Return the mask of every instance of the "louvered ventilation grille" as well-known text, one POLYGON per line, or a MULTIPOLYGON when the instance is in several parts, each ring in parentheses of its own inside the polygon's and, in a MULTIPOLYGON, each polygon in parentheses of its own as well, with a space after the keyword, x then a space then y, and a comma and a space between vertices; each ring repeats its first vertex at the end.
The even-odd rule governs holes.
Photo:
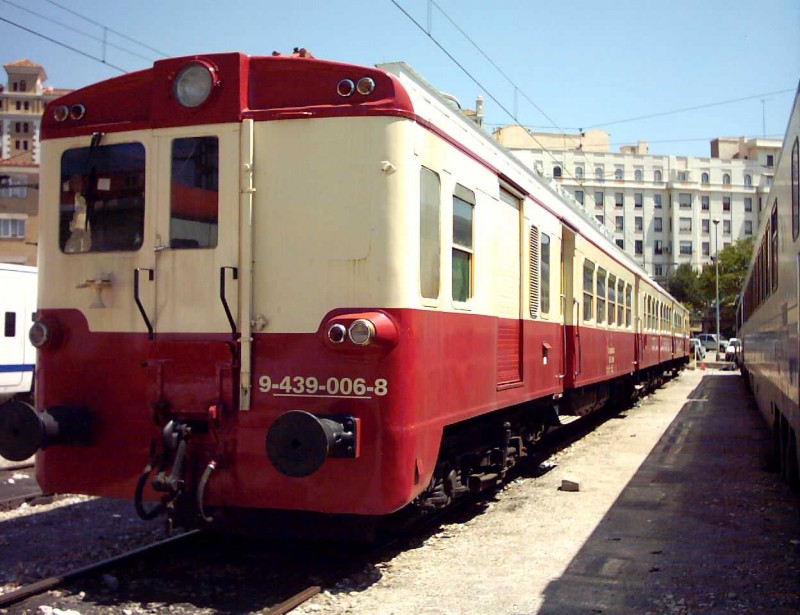
POLYGON ((538 318, 540 307, 540 263, 539 250, 540 240, 538 227, 532 226, 530 230, 530 253, 529 286, 529 304, 531 317, 538 318))

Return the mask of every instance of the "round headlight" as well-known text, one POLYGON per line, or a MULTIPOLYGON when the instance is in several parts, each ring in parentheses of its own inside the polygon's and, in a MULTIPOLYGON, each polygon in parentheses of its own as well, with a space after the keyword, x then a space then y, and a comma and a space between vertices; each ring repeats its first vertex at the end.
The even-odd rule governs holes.
POLYGON ((175 81, 174 88, 174 94, 178 101, 185 107, 193 108, 201 105, 207 100, 211 93, 214 86, 214 76, 211 68, 203 64, 194 63, 184 67, 179 73, 175 81))
POLYGON ((66 120, 69 116, 69 110, 67 106, 63 105, 58 105, 53 110, 53 115, 54 119, 58 122, 62 122, 66 120))
POLYGON ((344 342, 347 337, 347 331, 345 327, 341 324, 334 324, 329 328, 328 333, 328 338, 332 343, 337 344, 344 342))
POLYGON ((355 90, 355 85, 353 81, 349 79, 342 79, 337 86, 337 92, 340 96, 345 97, 349 97, 355 90))
POLYGON ((366 319, 357 319, 351 324, 348 332, 349 338, 354 344, 362 346, 370 344, 373 340, 375 336, 375 327, 373 323, 366 319))
POLYGON ((37 348, 41 348, 49 341, 51 336, 50 331, 46 324, 40 321, 36 321, 31 327, 28 334, 29 339, 32 345, 37 348))
POLYGON ((85 116, 86 110, 85 106, 82 104, 73 104, 70 109, 70 116, 72 120, 80 120, 85 116))
POLYGON ((364 77, 359 80, 357 85, 357 89, 358 93, 365 96, 370 94, 374 91, 375 87, 375 83, 373 79, 368 77, 364 77))

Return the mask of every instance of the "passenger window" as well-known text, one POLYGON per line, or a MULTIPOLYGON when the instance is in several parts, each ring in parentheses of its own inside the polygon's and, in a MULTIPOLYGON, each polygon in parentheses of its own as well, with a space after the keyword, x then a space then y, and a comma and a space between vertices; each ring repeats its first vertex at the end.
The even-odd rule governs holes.
POLYGON ((596 290, 597 300, 597 323, 601 324, 605 322, 606 284, 606 271, 599 267, 597 271, 596 285, 597 291, 596 290))
POLYGON ((16 312, 5 312, 4 335, 6 337, 16 337, 16 312))
POLYGON ((625 310, 625 284, 623 280, 619 278, 617 289, 617 299, 618 303, 617 310, 617 324, 620 326, 625 326, 624 314, 625 310))
POLYGON ((422 166, 420 173, 420 290, 422 297, 432 299, 438 299, 440 292, 440 244, 441 240, 440 225, 440 211, 441 207, 440 186, 440 179, 438 174, 422 166))
POLYGON ((171 179, 170 240, 170 248, 177 249, 215 248, 218 240, 219 181, 219 148, 218 137, 207 137, 176 138, 172 143, 171 179))
POLYGON ((595 267, 594 263, 588 260, 584 260, 583 277, 583 321, 590 321, 593 316, 593 303, 594 281, 594 271, 595 267))
POLYGON ((104 146, 98 145, 67 150, 62 154, 61 167, 59 242, 60 249, 66 253, 109 252, 138 250, 143 242, 145 191, 145 151, 143 146, 137 142, 104 146))
POLYGON ((608 321, 611 325, 615 324, 616 316, 616 276, 610 274, 608 278, 608 299, 609 303, 608 310, 608 321))
POLYGON ((473 277, 472 270, 473 248, 473 218, 475 202, 475 197, 473 192, 457 184, 453 199, 453 238, 452 261, 452 300, 465 302, 473 295, 473 277))
POLYGON ((795 138, 791 154, 791 184, 792 236, 795 241, 800 233, 800 140, 795 138))
POLYGON ((631 327, 632 321, 632 286, 627 284, 626 289, 626 327, 631 327))

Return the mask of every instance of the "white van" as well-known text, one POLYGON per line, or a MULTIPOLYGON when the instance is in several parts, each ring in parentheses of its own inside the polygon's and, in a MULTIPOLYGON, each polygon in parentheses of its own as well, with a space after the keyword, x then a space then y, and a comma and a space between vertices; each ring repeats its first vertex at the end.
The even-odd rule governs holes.
POLYGON ((36 353, 28 338, 28 331, 37 306, 37 267, 0 263, 0 324, 3 328, 0 332, 0 403, 18 395, 31 395, 36 353))

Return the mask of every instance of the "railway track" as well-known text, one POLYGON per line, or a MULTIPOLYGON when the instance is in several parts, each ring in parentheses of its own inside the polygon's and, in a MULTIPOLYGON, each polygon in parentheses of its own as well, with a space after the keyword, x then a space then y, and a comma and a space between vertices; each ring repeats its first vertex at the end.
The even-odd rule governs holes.
POLYGON ((14 509, 26 503, 46 503, 52 500, 50 496, 45 496, 39 488, 33 473, 34 466, 31 462, 9 465, 0 468, 0 512, 14 509))
MULTIPOLYGON (((210 537, 187 547, 190 538, 201 533, 193 532, 135 549, 113 557, 35 582, 0 596, 0 610, 30 600, 21 606, 36 605, 36 596, 65 585, 69 586, 66 597, 54 598, 60 608, 70 608, 75 595, 86 593, 93 602, 107 605, 110 598, 116 604, 147 602, 148 588, 162 581, 167 587, 159 592, 159 598, 166 607, 174 602, 194 604, 195 594, 186 589, 196 578, 181 579, 180 575, 186 573, 186 561, 190 561, 199 578, 213 577, 219 568, 237 570, 266 568, 265 561, 275 566, 277 573, 265 573, 263 583, 272 586, 267 595, 258 598, 258 603, 240 609, 264 611, 272 615, 283 615, 324 591, 340 584, 357 588, 375 581, 357 580, 410 546, 436 533, 444 525, 461 522, 482 513, 487 497, 467 495, 445 510, 421 516, 417 521, 400 524, 394 535, 384 534, 378 545, 365 551, 345 549, 335 555, 310 543, 300 546, 296 543, 261 546, 243 542, 227 548, 224 541, 214 543, 210 537), (111 598, 102 586, 101 573, 109 571, 123 580, 124 587, 111 598), (137 559, 160 549, 168 549, 170 545, 183 550, 168 563, 171 558, 161 554, 149 564, 137 563, 137 559), (309 559, 325 563, 326 574, 320 575, 314 566, 302 563, 308 550, 317 551, 309 559)), ((555 466, 548 459, 577 440, 606 420, 621 416, 620 410, 607 409, 573 422, 546 435, 536 453, 510 471, 509 478, 542 476, 555 466)), ((229 608, 231 598, 219 597, 202 606, 229 608)), ((213 582, 226 585, 244 572, 225 572, 225 580, 213 582)), ((243 586, 249 588, 249 579, 243 586)))
MULTIPOLYGON (((604 421, 623 415, 624 410, 607 408, 580 420, 570 417, 561 427, 544 438, 540 445, 540 451, 511 470, 509 480, 522 476, 536 477, 544 475, 554 467, 546 462, 548 458, 579 440, 604 421)), ((446 509, 422 517, 417 523, 406 526, 398 535, 381 544, 353 565, 352 570, 362 567, 372 561, 380 561, 390 558, 393 551, 402 550, 411 537, 420 534, 435 532, 439 527, 466 513, 470 507, 479 507, 482 500, 482 496, 465 496, 446 509)), ((324 589, 318 585, 312 585, 269 609, 266 615, 283 615, 318 595, 324 589)), ((348 576, 346 571, 342 576, 348 576)))
POLYGON ((180 542, 185 542, 200 533, 195 530, 135 549, 107 559, 29 584, 7 593, 0 595, 0 608, 6 608, 22 601, 60 586, 66 583, 87 575, 100 572, 114 565, 126 562, 147 553, 152 553, 157 550, 172 546, 180 542))

